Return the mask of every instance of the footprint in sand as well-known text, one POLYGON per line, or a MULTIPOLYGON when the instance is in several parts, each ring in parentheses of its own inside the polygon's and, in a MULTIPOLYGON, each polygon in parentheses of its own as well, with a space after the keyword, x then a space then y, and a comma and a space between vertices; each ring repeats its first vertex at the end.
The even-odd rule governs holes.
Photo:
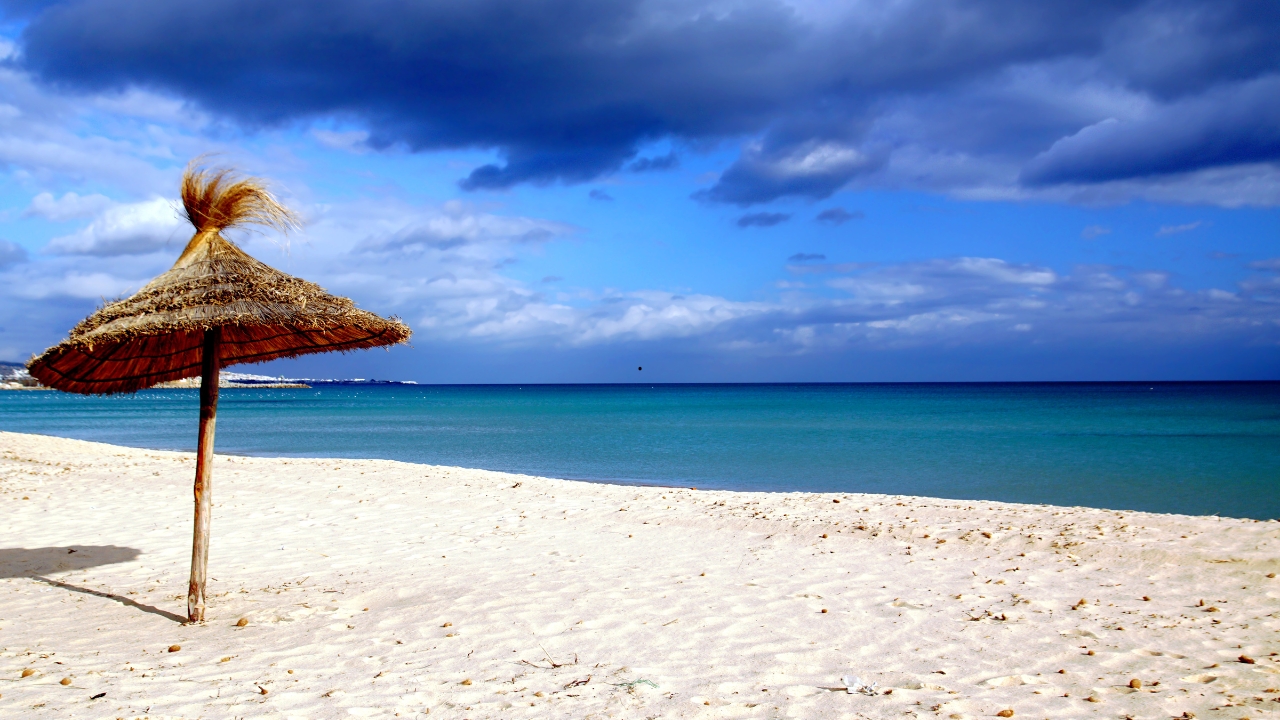
POLYGON ((980 683, 982 685, 989 687, 1008 687, 1026 685, 1034 685, 1045 684, 1048 682, 1042 678, 1030 675, 1011 675, 991 678, 980 683))
POLYGON ((1160 657, 1168 657, 1174 659, 1185 659, 1186 656, 1174 653, 1169 653, 1158 651, 1142 649, 1136 649, 1131 652, 1140 655, 1160 657))
POLYGON ((914 681, 903 684, 901 688, 908 690, 924 690, 941 691, 946 689, 942 686, 924 682, 914 681))

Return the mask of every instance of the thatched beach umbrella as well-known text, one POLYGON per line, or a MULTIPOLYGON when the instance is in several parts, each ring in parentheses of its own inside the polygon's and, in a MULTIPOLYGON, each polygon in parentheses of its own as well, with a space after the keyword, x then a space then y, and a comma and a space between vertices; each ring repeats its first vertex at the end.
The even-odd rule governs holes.
POLYGON ((219 234, 227 228, 255 223, 285 231, 297 226, 296 216, 281 204, 255 179, 238 179, 227 170, 208 172, 193 165, 184 174, 181 191, 186 217, 197 231, 172 267, 132 296, 107 304, 72 329, 70 337, 27 363, 31 375, 52 388, 83 394, 129 393, 163 382, 201 375, 200 414, 195 481, 195 527, 188 599, 188 621, 203 621, 210 518, 211 469, 220 368, 240 363, 253 363, 306 354, 387 346, 407 341, 411 331, 401 322, 357 309, 351 300, 331 295, 315 284, 284 274, 254 259, 219 234))

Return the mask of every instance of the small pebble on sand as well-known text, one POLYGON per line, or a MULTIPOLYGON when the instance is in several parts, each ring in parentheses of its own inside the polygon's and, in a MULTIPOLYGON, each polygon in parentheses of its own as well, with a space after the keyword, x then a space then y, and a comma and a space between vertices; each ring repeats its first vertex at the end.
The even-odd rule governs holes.
POLYGON ((469 679, 465 679, 459 684, 467 686, 472 685, 472 681, 469 679))
POLYGON ((21 677, 24 678, 29 677, 35 674, 35 669, 27 668, 21 671, 21 677))
POLYGON ((827 608, 823 608, 822 610, 821 608, 821 613, 828 613, 828 609, 827 608))
POLYGON ((69 678, 64 677, 60 680, 60 684, 64 686, 69 686, 72 682, 73 681, 69 678))
POLYGON ((168 647, 168 652, 173 653, 177 652, 181 650, 181 646, 176 644, 168 647))
POLYGON ((1144 601, 1149 601, 1152 599, 1148 596, 1143 596, 1142 599, 1144 601))
POLYGON ((450 622, 446 622, 442 624, 441 627, 451 627, 452 625, 452 623, 450 622))
POLYGON ((1135 678, 1130 680, 1129 687, 1133 689, 1139 689, 1143 686, 1141 680, 1135 678))
POLYGON ((1088 650, 1085 654, 1089 656, 1093 656, 1095 655, 1095 651, 1092 650, 1088 650))
POLYGON ((1240 663, 1249 664, 1255 664, 1256 660, 1251 657, 1245 655, 1241 655, 1238 659, 1240 663))
POLYGON ((1006 708, 996 713, 998 717, 1008 718, 1014 716, 1014 710, 1006 708))
POLYGON ((241 617, 235 624, 236 627, 243 627, 247 626, 249 622, 247 618, 241 617))

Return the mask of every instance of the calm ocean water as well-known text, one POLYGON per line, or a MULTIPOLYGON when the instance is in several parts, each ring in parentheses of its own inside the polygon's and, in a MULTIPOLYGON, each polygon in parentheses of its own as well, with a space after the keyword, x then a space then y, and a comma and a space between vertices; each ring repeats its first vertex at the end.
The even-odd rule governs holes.
MULTIPOLYGON (((870 492, 1280 519, 1280 383, 1105 383, 1101 384, 965 384, 506 386, 342 386, 305 390, 225 389, 221 394, 216 450, 234 454, 379 458, 490 469, 587 480, 753 490, 870 492)), ((128 396, 97 398, 50 392, 0 392, 0 428, 150 448, 192 450, 196 441, 197 390, 151 390, 128 396)))

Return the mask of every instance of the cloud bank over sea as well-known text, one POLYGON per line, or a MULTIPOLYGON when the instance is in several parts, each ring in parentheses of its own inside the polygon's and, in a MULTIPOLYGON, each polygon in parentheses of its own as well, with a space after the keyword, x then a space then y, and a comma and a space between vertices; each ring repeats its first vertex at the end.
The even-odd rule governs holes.
POLYGON ((636 357, 664 357, 702 379, 719 362, 752 379, 875 379, 892 366, 917 379, 958 377, 940 357, 1004 368, 1007 358, 1101 357, 1091 376, 1141 369, 1199 376, 1273 376, 1280 365, 1280 277, 1274 269, 1280 198, 1280 9, 1268 2, 1013 3, 1000 0, 911 0, 899 3, 493 0, 462 4, 408 0, 174 4, 148 0, 7 2, 0 42, 0 301, 8 312, 0 332, 0 358, 20 360, 55 340, 98 302, 136 289, 169 264, 190 233, 175 213, 176 176, 189 158, 204 153, 278 180, 277 191, 305 215, 306 229, 289 240, 248 234, 235 238, 264 260, 411 323, 416 347, 378 361, 413 379, 499 380, 524 360, 531 377, 562 380, 604 363, 589 379, 613 378, 636 357), (491 356, 489 370, 436 366, 426 356, 491 356))

